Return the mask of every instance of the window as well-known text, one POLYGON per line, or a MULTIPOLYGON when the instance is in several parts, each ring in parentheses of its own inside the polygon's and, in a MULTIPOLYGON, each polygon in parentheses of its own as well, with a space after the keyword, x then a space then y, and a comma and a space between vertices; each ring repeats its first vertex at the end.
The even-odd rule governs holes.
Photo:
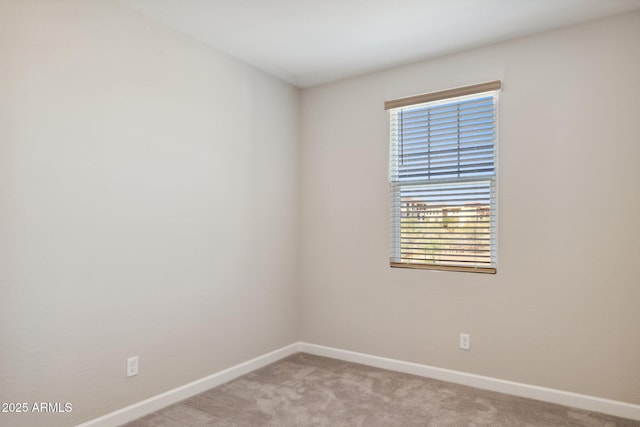
POLYGON ((390 266, 399 267, 496 273, 496 106, 500 80, 471 86, 385 102, 385 108, 390 110, 390 175, 392 233, 390 266))

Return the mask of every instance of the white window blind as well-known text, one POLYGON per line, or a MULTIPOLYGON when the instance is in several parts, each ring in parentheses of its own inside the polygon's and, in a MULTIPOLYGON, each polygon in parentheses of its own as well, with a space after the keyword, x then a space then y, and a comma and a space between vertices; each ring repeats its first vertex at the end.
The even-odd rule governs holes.
POLYGON ((388 102, 399 107, 390 109, 391 131, 390 172, 392 233, 391 246, 391 266, 496 273, 496 113, 497 91, 500 87, 500 81, 485 84, 388 102), (422 99, 432 99, 435 95, 436 100, 419 103, 422 99))

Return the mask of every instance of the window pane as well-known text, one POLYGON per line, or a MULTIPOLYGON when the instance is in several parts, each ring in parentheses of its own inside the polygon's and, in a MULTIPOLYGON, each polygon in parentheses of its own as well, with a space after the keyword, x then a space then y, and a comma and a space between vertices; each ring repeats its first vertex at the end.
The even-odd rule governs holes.
POLYGON ((410 262, 490 266, 492 262, 492 229, 494 225, 492 214, 495 209, 492 203, 492 183, 487 181, 456 184, 435 185, 403 186, 399 188, 399 237, 396 250, 399 254, 397 262, 410 262))

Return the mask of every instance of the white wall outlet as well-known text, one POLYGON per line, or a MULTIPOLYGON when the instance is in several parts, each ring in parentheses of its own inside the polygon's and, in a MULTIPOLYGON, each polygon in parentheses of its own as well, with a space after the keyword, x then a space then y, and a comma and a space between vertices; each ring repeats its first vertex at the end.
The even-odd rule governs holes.
POLYGON ((469 350, 470 350, 470 335, 461 333, 459 337, 459 345, 460 349, 469 350))
POLYGON ((139 371, 139 358, 138 356, 135 356, 127 358, 127 378, 130 377, 137 375, 139 371))

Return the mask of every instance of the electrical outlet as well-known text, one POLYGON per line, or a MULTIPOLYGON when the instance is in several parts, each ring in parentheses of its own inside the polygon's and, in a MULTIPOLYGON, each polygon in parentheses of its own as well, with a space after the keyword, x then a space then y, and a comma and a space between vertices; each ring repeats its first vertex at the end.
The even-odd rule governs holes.
POLYGON ((461 333, 459 337, 459 345, 460 349, 469 350, 470 350, 470 335, 461 333))
POLYGON ((139 371, 139 357, 137 356, 132 356, 134 357, 129 357, 127 360, 127 378, 130 377, 137 375, 139 371))

